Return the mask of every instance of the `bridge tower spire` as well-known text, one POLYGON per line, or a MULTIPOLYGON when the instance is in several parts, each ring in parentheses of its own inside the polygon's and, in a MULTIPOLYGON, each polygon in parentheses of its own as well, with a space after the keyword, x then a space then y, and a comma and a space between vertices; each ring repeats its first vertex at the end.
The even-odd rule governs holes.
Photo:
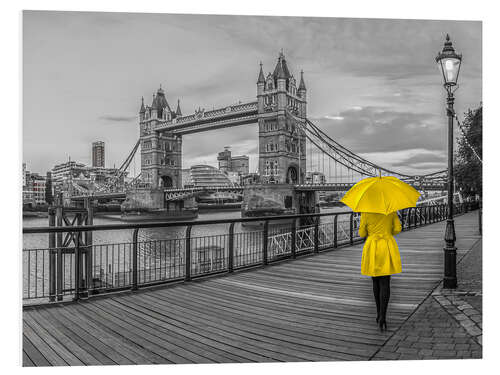
POLYGON ((173 187, 178 188, 182 187, 181 165, 182 155, 182 137, 167 131, 159 131, 155 130, 161 124, 171 120, 181 114, 179 100, 176 113, 172 111, 167 101, 164 89, 160 86, 154 95, 151 106, 141 107, 139 119, 141 152, 141 177, 142 181, 149 183, 152 189, 160 189, 166 187, 173 187))
POLYGON ((262 182, 267 183, 295 184, 302 183, 305 179, 306 163, 306 139, 304 129, 306 125, 306 88, 301 74, 301 84, 297 90, 296 81, 288 66, 284 53, 281 50, 273 72, 265 76, 261 67, 257 84, 258 119, 259 129, 259 171, 262 182))

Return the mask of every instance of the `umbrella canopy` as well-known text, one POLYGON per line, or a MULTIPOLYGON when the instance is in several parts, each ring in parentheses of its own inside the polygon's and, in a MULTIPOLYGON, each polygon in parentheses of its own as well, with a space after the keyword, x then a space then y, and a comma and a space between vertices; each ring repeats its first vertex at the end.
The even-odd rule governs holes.
POLYGON ((382 177, 372 177, 364 179, 355 184, 344 196, 340 201, 348 206, 355 212, 366 212, 388 214, 406 208, 415 206, 420 194, 416 189, 393 176, 384 176, 382 177))

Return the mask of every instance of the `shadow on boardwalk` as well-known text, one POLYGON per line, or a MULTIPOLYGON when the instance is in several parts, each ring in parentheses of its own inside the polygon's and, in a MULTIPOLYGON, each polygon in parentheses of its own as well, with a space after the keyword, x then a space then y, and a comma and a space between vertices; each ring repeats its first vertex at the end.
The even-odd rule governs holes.
MULTIPOLYGON (((25 366, 178 363, 371 360, 440 283, 443 270, 443 237, 445 221, 399 234, 396 239, 399 244, 404 273, 393 276, 388 318, 388 331, 382 334, 377 330, 370 278, 360 275, 361 244, 262 268, 159 289, 93 299, 73 304, 25 309, 23 313, 23 361, 25 366)), ((480 238, 477 227, 477 210, 456 218, 458 259, 462 258, 480 238)))

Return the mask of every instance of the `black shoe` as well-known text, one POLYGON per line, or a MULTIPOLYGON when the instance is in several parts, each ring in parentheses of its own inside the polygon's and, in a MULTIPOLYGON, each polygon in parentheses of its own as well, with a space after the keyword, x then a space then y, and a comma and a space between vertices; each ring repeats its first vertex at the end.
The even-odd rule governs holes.
POLYGON ((379 324, 379 328, 381 332, 387 331, 387 325, 385 319, 381 319, 378 323, 379 324))

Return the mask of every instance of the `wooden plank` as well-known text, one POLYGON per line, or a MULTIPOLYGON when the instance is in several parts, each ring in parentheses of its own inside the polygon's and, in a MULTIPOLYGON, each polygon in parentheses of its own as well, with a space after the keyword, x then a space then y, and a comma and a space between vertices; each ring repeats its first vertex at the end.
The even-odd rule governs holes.
MULTIPOLYGON (((168 310, 168 317, 174 317, 177 321, 182 321, 187 324, 203 325, 206 330, 215 333, 224 334, 225 337, 233 337, 243 342, 247 342, 267 352, 271 350, 282 355, 296 356, 295 360, 326 360, 331 353, 323 353, 320 349, 310 350, 308 351, 306 347, 302 347, 297 351, 297 346, 290 343, 286 340, 277 340, 266 336, 263 331, 258 332, 261 334, 256 334, 251 331, 245 330, 241 327, 232 327, 231 329, 225 328, 226 324, 211 324, 209 319, 210 314, 207 312, 206 319, 196 319, 185 312, 180 314, 173 310, 168 310)), ((155 301, 148 302, 141 300, 141 305, 147 307, 154 308, 155 301)), ((243 322, 240 321, 240 325, 243 326, 243 322)))
MULTIPOLYGON (((120 354, 120 356, 125 357, 133 363, 136 364, 146 364, 163 363, 160 361, 155 361, 154 358, 150 359, 151 356, 149 352, 144 352, 141 347, 134 343, 133 345, 129 345, 119 338, 109 334, 105 327, 103 328, 92 323, 92 321, 87 319, 81 319, 81 315, 73 311, 72 306, 67 309, 69 311, 64 311, 66 317, 82 329, 106 345, 105 348, 109 347, 115 352, 120 354)), ((109 351, 107 356, 111 358, 116 356, 109 351)))
POLYGON ((25 311, 24 317, 31 315, 35 319, 60 341, 62 345, 66 347, 68 351, 72 352, 78 359, 82 361, 84 365, 99 365, 100 363, 97 359, 87 352, 79 345, 73 341, 60 329, 50 321, 46 319, 43 315, 35 310, 36 311, 25 311))
POLYGON ((74 366, 82 365, 84 364, 79 358, 69 351, 58 341, 54 337, 52 334, 56 334, 56 332, 52 333, 41 325, 33 318, 31 314, 26 314, 24 321, 38 336, 42 338, 45 343, 63 360, 65 361, 67 365, 74 366))
POLYGON ((231 352, 220 349, 216 346, 209 345, 211 342, 199 342, 199 340, 191 338, 189 335, 185 335, 186 331, 175 329, 174 326, 166 324, 162 320, 135 309, 133 305, 120 303, 114 299, 107 299, 105 302, 111 306, 108 309, 118 308, 125 311, 129 314, 130 318, 164 334, 175 341, 176 344, 181 348, 186 348, 190 351, 195 352, 205 357, 212 358, 216 362, 221 363, 225 363, 229 361, 234 362, 249 362, 249 360, 243 357, 240 357, 231 352))
POLYGON ((24 349, 22 354, 23 356, 23 367, 32 367, 36 365, 31 361, 31 360, 27 354, 25 350, 24 349))
POLYGON ((45 309, 40 309, 39 313, 45 316, 46 319, 50 321, 69 337, 84 350, 90 354, 102 365, 113 365, 118 364, 123 361, 121 360, 116 361, 102 353, 108 352, 110 348, 102 348, 103 344, 97 339, 67 319, 62 314, 58 313, 55 308, 47 308, 45 309))
POLYGON ((42 354, 31 342, 28 337, 26 333, 23 332, 23 353, 26 353, 27 357, 29 357, 30 361, 36 366, 51 366, 50 362, 45 358, 42 354))
MULTIPOLYGON (((207 335, 215 339, 230 340, 233 338, 239 341, 233 342, 235 347, 246 347, 250 351, 257 354, 260 354, 265 361, 267 355, 271 358, 277 360, 286 361, 297 360, 297 358, 283 354, 276 353, 270 353, 266 351, 261 350, 258 346, 253 347, 249 345, 240 337, 236 335, 228 334, 221 335, 221 333, 213 330, 209 330, 208 327, 198 325, 194 326, 188 323, 183 323, 176 320, 176 321, 164 315, 164 319, 168 319, 172 323, 176 325, 192 332, 211 332, 207 335), (273 356, 269 355, 273 354, 273 356)), ((139 295, 133 297, 139 298, 141 296, 139 295)))
MULTIPOLYGON (((227 314, 219 309, 214 312, 209 310, 206 305, 198 307, 202 313, 197 315, 192 313, 197 307, 192 305, 190 309, 183 309, 178 304, 176 307, 182 311, 178 312, 172 310, 172 305, 168 312, 200 324, 203 323, 220 331, 235 333, 242 336, 252 338, 270 344, 276 344, 280 341, 283 348, 287 348, 285 352, 301 357, 306 354, 306 359, 313 360, 314 356, 319 355, 323 355, 331 359, 348 357, 353 360, 356 356, 360 359, 372 352, 373 348, 369 348, 366 344, 364 350, 348 349, 345 341, 338 345, 333 345, 334 339, 313 341, 311 335, 297 331, 290 330, 262 325, 258 320, 252 321, 251 319, 245 320, 238 317, 236 324, 231 324, 231 314, 227 314), (221 321, 210 319, 217 315, 221 317, 221 321)), ((156 302, 160 303, 157 297, 156 302)), ((169 298, 170 303, 174 302, 169 298)))
POLYGON ((51 366, 63 366, 68 364, 45 342, 24 320, 23 325, 23 331, 29 338, 29 340, 33 345, 41 354, 47 361, 51 366))
POLYGON ((201 361, 205 359, 202 357, 179 351, 175 346, 171 345, 168 341, 148 332, 140 330, 128 322, 122 314, 119 316, 114 316, 108 312, 98 307, 100 300, 93 303, 81 304, 85 309, 80 310, 80 313, 102 326, 106 326, 125 339, 137 343, 149 351, 153 352, 171 363, 196 363, 192 357, 194 356, 201 361))

